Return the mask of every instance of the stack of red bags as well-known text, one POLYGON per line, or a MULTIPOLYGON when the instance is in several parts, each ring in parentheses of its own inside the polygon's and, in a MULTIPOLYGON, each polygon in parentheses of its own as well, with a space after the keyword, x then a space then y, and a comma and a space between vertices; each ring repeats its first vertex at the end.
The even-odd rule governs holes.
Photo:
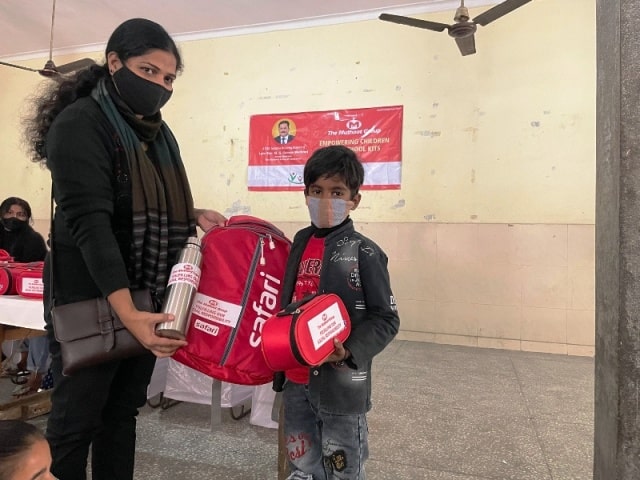
POLYGON ((41 299, 43 296, 43 279, 42 281, 44 261, 26 263, 14 262, 12 256, 5 250, 0 249, 0 295, 19 295, 28 298, 34 298, 41 299))

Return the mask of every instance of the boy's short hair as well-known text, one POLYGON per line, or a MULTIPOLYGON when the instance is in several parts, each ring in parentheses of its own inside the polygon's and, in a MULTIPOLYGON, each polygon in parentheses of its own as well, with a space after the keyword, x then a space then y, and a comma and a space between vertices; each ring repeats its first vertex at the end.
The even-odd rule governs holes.
POLYGON ((308 194, 308 189, 310 185, 320 178, 338 176, 342 178, 350 190, 352 198, 357 194, 364 181, 364 169, 355 152, 348 148, 341 145, 335 145, 321 148, 315 151, 307 161, 304 168, 303 177, 305 188, 305 194, 308 194))

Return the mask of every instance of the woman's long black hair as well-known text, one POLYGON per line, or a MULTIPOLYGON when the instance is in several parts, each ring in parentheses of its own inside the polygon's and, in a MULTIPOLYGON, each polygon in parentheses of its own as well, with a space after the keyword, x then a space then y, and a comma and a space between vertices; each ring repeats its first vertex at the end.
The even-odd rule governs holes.
MULTIPOLYGON (((30 159, 34 162, 45 166, 46 156, 46 140, 47 134, 54 120, 61 111, 79 98, 89 95, 100 79, 109 75, 106 61, 104 65, 93 65, 76 73, 70 77, 63 77, 62 81, 53 83, 40 94, 36 95, 33 100, 34 109, 32 115, 24 119, 24 139, 30 159)), ((135 18, 126 21, 116 28, 109 39, 105 51, 105 59, 109 52, 115 52, 123 63, 132 57, 143 55, 153 49, 160 49, 175 55, 178 73, 183 67, 181 56, 174 41, 162 26, 152 21, 141 18, 135 18)))

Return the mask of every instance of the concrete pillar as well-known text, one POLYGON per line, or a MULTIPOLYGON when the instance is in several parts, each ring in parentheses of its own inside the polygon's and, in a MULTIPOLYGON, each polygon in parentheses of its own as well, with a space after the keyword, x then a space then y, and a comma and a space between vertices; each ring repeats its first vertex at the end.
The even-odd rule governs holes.
MULTIPOLYGON (((640 26, 640 2, 636 0, 596 0, 597 43, 596 210, 596 324, 594 480, 640 480, 640 26)), ((589 1, 583 7, 589 8, 589 1)))

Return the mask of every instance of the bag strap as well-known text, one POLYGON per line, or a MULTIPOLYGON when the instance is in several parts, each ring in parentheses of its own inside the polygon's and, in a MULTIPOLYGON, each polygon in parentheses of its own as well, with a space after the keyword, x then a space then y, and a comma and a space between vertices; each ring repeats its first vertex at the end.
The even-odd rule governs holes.
POLYGON ((50 311, 53 308, 55 299, 54 299, 53 276, 54 254, 54 200, 53 181, 51 187, 50 212, 50 229, 49 238, 50 242, 49 255, 49 307, 50 311))

